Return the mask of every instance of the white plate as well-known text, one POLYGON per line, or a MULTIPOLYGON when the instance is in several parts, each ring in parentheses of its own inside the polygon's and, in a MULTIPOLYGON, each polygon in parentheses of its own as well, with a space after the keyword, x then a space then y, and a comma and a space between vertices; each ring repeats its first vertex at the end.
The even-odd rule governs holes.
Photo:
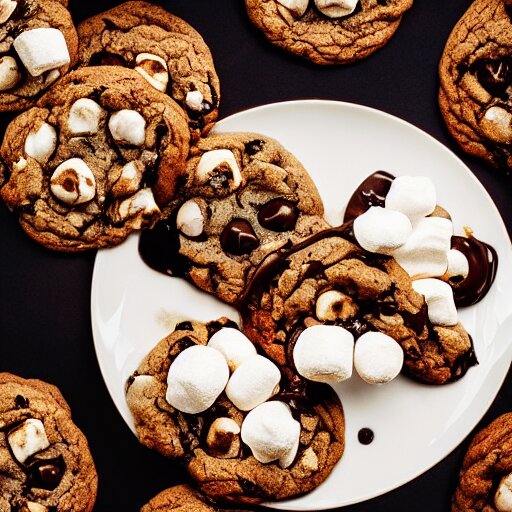
MULTIPOLYGON (((477 237, 493 245, 499 254, 499 267, 495 284, 486 298, 477 305, 460 311, 461 320, 474 339, 479 363, 460 382, 441 387, 422 385, 402 377, 383 387, 371 387, 355 377, 336 387, 344 407, 346 418, 346 450, 342 459, 326 482, 313 492, 303 497, 271 506, 296 510, 320 510, 359 502, 384 493, 409 481, 427 470, 443 458, 462 441, 485 413, 498 391, 511 361, 512 301, 512 255, 510 241, 500 216, 488 194, 463 163, 435 139, 402 120, 369 108, 345 103, 313 100, 282 103, 260 107, 231 116, 217 124, 216 131, 248 131, 259 132, 276 138, 302 161, 317 184, 325 204, 328 219, 335 223, 341 219, 346 202, 358 184, 375 170, 382 169, 396 174, 427 175, 436 183, 439 201, 451 213, 456 230, 461 232, 464 225, 470 226, 477 237), (365 447, 357 441, 357 431, 367 426, 375 431, 375 442, 365 447)), ((133 424, 124 396, 124 383, 141 359, 172 327, 177 320, 188 318, 210 321, 224 314, 238 320, 236 311, 197 290, 182 280, 161 275, 145 266, 137 252, 138 235, 134 235, 118 248, 99 251, 96 259, 92 287, 92 323, 95 344, 101 370, 116 406, 132 431, 133 424)))

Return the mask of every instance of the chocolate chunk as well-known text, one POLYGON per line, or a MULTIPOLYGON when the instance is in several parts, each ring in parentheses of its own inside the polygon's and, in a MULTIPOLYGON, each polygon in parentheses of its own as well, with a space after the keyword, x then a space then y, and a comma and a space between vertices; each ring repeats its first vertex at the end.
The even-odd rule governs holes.
POLYGON ((54 459, 44 460, 39 460, 29 467, 29 479, 30 487, 52 491, 56 489, 60 483, 65 470, 65 464, 62 455, 54 459))
POLYGON ((264 141, 257 139, 256 139, 245 144, 245 151, 249 156, 253 156, 264 148, 264 141))
POLYGON ((29 407, 29 400, 26 398, 20 395, 17 395, 15 398, 16 407, 20 409, 25 409, 29 407))
POLYGON ((512 59, 510 59, 505 57, 500 59, 482 59, 477 62, 475 66, 476 70, 476 75, 480 83, 488 92, 494 96, 508 98, 507 90, 510 85, 512 85, 512 59))
POLYGON ((100 52, 93 55, 90 62, 90 66, 100 66, 104 65, 111 66, 117 66, 128 67, 128 66, 125 60, 122 56, 107 52, 100 52))
POLYGON ((235 255, 240 255, 249 254, 258 247, 260 243, 250 223, 244 219, 233 219, 224 229, 220 238, 221 247, 226 252, 235 255))
POLYGON ((299 210, 295 205, 286 199, 277 198, 269 201, 261 207, 258 213, 258 221, 262 227, 277 232, 282 232, 294 230, 299 214, 299 210))

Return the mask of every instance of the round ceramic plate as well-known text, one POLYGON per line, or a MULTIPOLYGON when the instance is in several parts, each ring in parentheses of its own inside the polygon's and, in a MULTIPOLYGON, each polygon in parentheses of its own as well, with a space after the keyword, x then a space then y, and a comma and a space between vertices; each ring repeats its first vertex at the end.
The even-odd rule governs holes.
MULTIPOLYGON (((512 261, 511 244, 500 216, 488 194, 463 163, 440 143, 412 125, 379 111, 347 103, 314 100, 283 103, 260 107, 234 115, 217 124, 215 131, 246 131, 259 132, 275 138, 300 159, 311 174, 324 200, 327 218, 333 225, 340 222, 347 201, 358 184, 375 170, 382 169, 398 175, 426 175, 432 179, 438 191, 438 201, 452 216, 456 232, 462 233, 464 225, 471 227, 476 237, 493 245, 499 254, 499 267, 495 284, 485 299, 477 305, 460 311, 460 319, 474 340, 479 363, 459 382, 440 387, 421 385, 401 376, 386 386, 369 386, 356 377, 335 387, 344 406, 346 420, 346 448, 343 458, 323 485, 305 497, 269 506, 297 510, 320 510, 359 502, 384 493, 409 481, 427 470, 443 458, 463 440, 484 414, 497 393, 511 362, 512 301, 510 284, 512 280, 512 261), (366 447, 357 442, 357 431, 367 426, 375 432, 375 441, 366 447)), ((162 275, 146 267, 138 255, 138 236, 134 235, 118 248, 99 251, 96 259, 92 287, 92 325, 97 354, 103 375, 114 401, 127 424, 133 429, 133 422, 125 402, 124 387, 127 377, 135 370, 143 356, 181 319, 213 320, 222 315, 238 320, 237 312, 179 279, 162 275)))

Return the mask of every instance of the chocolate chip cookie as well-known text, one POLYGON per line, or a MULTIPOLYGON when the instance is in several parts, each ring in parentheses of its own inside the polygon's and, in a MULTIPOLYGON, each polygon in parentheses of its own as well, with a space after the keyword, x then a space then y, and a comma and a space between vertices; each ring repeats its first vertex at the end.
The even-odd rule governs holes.
POLYGON ((499 417, 476 435, 471 443, 465 456, 459 477, 459 482, 452 500, 452 512, 475 512, 479 511, 492 512, 496 511, 501 512, 511 510, 512 503, 512 413, 508 413, 499 417))
POLYGON ((323 219, 323 205, 314 183, 298 160, 273 139, 260 135, 248 133, 215 134, 201 140, 192 148, 187 165, 187 181, 178 200, 174 204, 167 218, 142 236, 139 249, 143 260, 156 270, 188 279, 200 288, 228 303, 236 303, 255 267, 267 254, 287 244, 295 242, 328 225, 323 219))
POLYGON ((93 510, 97 492, 97 475, 85 437, 72 421, 69 407, 57 388, 38 380, 28 380, 6 373, 0 373, 0 510, 7 512, 89 512, 93 510))
POLYGON ((449 131, 464 151, 485 160, 493 166, 508 170, 512 167, 512 2, 508 0, 476 0, 455 26, 448 40, 439 66, 440 84, 439 99, 440 107, 449 131))
POLYGON ((168 489, 160 493, 142 507, 141 512, 217 512, 219 509, 207 503, 206 499, 199 493, 194 490, 189 486, 185 485, 179 485, 168 489))
POLYGON ((384 2, 376 0, 245 0, 247 12, 254 25, 262 31, 270 42, 294 54, 308 59, 316 64, 329 65, 350 63, 367 57, 386 44, 398 28, 404 14, 412 6, 413 0, 389 0, 384 2))
POLYGON ((76 64, 78 53, 78 38, 71 16, 63 2, 48 0, 0 0, 0 111, 14 111, 26 109, 33 105, 39 96, 76 64))
POLYGON ((132 0, 82 22, 78 27, 79 41, 79 66, 118 65, 135 69, 155 88, 168 94, 180 104, 187 114, 189 126, 194 139, 206 134, 212 127, 217 117, 220 97, 219 81, 215 69, 211 53, 200 34, 191 27, 188 23, 159 6, 146 2, 132 0))
POLYGON ((276 369, 278 385, 271 381, 268 394, 257 402, 235 406, 243 391, 248 395, 258 394, 264 386, 258 386, 261 375, 274 365, 267 359, 257 354, 250 342, 238 331, 234 323, 224 318, 211 323, 182 322, 152 350, 129 380, 127 386, 127 401, 134 418, 137 434, 141 443, 168 457, 184 461, 190 474, 204 494, 213 499, 225 502, 258 503, 262 501, 284 499, 311 491, 325 479, 344 451, 344 416, 338 397, 329 386, 304 380, 290 368, 276 369), (276 443, 292 434, 290 449, 268 455, 275 448, 272 441, 260 442, 254 438, 267 432, 266 427, 258 428, 258 410, 264 414, 263 422, 281 415, 276 443), (241 336, 249 346, 228 356, 230 343, 241 336), (217 359, 229 368, 215 394, 209 395, 223 371, 217 359), (195 367, 194 358, 204 352, 205 367, 195 367), (246 365, 259 369, 249 376, 246 365), (203 400, 202 408, 188 409, 197 405, 197 400, 203 400), (273 410, 269 415, 260 408, 273 410), (246 381, 237 377, 246 373, 246 381), (183 413, 178 407, 189 410, 183 413), (218 340, 224 336, 224 344, 218 340))
POLYGON ((17 215, 24 230, 35 240, 48 248, 65 251, 73 251, 117 245, 134 230, 150 226, 160 217, 162 208, 172 199, 182 180, 188 151, 189 133, 183 111, 172 99, 147 85, 146 81, 135 71, 118 67, 83 68, 66 76, 38 101, 37 106, 15 118, 7 129, 0 153, 4 165, 3 184, 0 194, 10 210, 17 215))

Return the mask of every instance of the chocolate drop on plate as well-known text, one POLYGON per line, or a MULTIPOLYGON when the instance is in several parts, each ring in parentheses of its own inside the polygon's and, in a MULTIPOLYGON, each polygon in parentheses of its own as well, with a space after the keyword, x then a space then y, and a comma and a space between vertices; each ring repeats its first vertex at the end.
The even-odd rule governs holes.
POLYGON ((368 445, 372 443, 374 439, 374 433, 371 429, 367 428, 363 428, 359 430, 358 435, 358 439, 360 443, 364 445, 368 445))
POLYGON ((295 227, 299 213, 297 207, 292 203, 282 198, 276 198, 269 201, 261 207, 258 213, 258 221, 262 227, 277 232, 284 232, 293 230, 295 227))
POLYGON ((242 255, 249 254, 258 247, 260 243, 250 223, 244 219, 234 219, 225 227, 220 237, 221 248, 226 252, 235 255, 242 255))

